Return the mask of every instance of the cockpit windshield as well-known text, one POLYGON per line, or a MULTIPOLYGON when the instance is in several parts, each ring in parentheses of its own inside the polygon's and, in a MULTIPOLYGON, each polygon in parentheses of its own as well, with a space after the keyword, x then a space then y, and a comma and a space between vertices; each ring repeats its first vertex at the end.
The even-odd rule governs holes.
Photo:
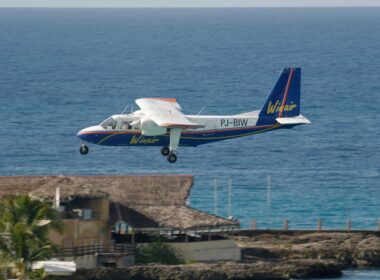
POLYGON ((107 119, 100 124, 100 126, 101 126, 105 129, 115 129, 116 127, 117 121, 111 117, 107 119))

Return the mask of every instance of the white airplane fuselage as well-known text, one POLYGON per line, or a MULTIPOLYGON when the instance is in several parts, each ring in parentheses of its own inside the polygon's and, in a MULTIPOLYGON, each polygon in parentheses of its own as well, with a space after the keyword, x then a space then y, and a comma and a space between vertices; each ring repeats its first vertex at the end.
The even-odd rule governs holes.
MULTIPOLYGON (((283 127, 276 122, 272 124, 257 125, 258 117, 258 111, 250 113, 235 115, 216 116, 210 115, 185 115, 191 121, 204 125, 202 128, 182 130, 180 140, 179 146, 197 146, 202 144, 256 134, 258 133, 283 127)), ((136 120, 136 116, 142 117, 139 112, 137 115, 132 114, 122 115, 114 115, 107 120, 113 119, 114 123, 111 121, 109 126, 103 124, 86 128, 78 132, 78 137, 84 141, 100 145, 119 146, 168 146, 169 144, 169 133, 158 135, 144 135, 141 130, 133 126, 133 122, 136 120)))
MULTIPOLYGON (((281 128, 291 128, 295 126, 310 123, 307 119, 300 114, 301 74, 301 68, 285 68, 279 78, 267 100, 260 110, 234 115, 186 115, 182 113, 182 108, 174 98, 142 98, 135 101, 141 110, 128 114, 114 115, 104 121, 99 125, 88 127, 78 132, 77 136, 83 141, 100 145, 117 146, 162 146, 161 152, 164 156, 168 156, 168 162, 176 162, 176 153, 178 146, 196 146, 213 142, 251 135, 281 128)), ((88 153, 88 147, 82 144, 80 151, 83 155, 88 153)))

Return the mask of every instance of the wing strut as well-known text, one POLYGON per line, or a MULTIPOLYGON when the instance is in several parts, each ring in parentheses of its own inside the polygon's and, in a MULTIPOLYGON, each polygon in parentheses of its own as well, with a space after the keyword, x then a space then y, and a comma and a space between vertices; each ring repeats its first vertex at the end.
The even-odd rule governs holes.
POLYGON ((181 129, 179 128, 171 128, 170 131, 170 143, 169 150, 170 148, 170 153, 173 153, 177 151, 179 144, 180 137, 181 133, 181 129))

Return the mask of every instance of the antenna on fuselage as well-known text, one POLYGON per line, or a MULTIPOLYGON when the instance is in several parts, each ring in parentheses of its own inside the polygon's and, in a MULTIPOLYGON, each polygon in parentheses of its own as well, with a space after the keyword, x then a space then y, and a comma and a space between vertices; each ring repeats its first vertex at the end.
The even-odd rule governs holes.
POLYGON ((200 111, 199 111, 197 115, 200 115, 206 107, 207 106, 203 106, 200 111))
POLYGON ((133 105, 132 103, 131 105, 127 105, 123 110, 121 113, 122 114, 124 114, 127 110, 128 112, 128 108, 131 108, 130 112, 132 115, 134 111, 132 110, 134 110, 133 105))
POLYGON ((131 105, 126 105, 122 112, 120 113, 123 114, 124 114, 130 106, 131 105))

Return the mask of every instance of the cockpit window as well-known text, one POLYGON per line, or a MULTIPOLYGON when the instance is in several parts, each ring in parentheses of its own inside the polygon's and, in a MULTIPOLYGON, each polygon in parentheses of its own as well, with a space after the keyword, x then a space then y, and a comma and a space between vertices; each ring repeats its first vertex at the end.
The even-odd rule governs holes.
POLYGON ((115 129, 116 127, 117 121, 111 117, 107 119, 100 124, 104 129, 115 129))

